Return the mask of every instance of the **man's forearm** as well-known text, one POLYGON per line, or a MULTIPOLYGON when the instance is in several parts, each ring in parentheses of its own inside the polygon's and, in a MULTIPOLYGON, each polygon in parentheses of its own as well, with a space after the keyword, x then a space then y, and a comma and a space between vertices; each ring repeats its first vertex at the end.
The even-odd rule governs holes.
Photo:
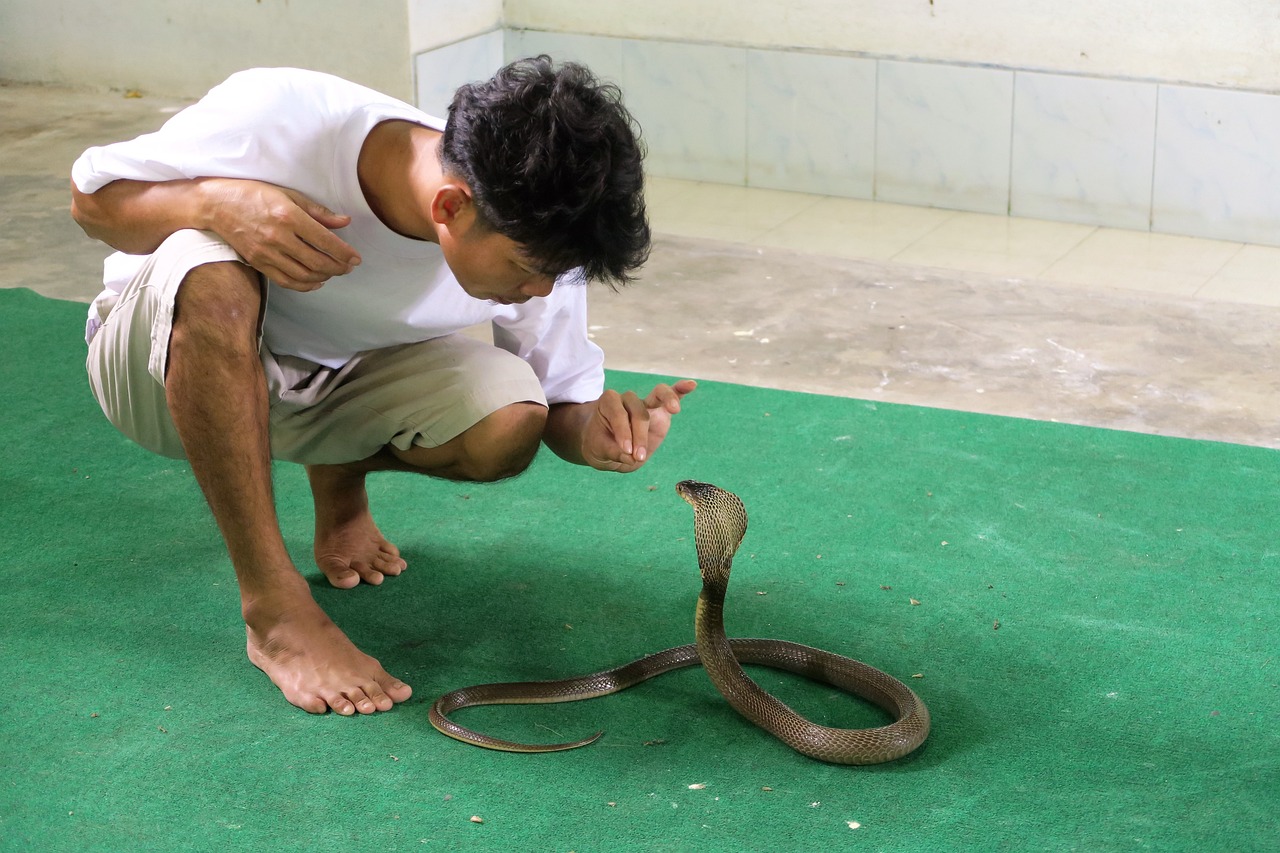
POLYGON ((593 416, 594 408, 591 404, 558 403, 550 406, 543 438, 544 444, 565 461, 581 465, 589 464, 583 456, 582 447, 582 439, 587 421, 593 416))
POLYGON ((154 252, 165 239, 177 231, 185 228, 210 229, 211 217, 203 184, 207 179, 158 182, 117 180, 90 194, 85 194, 72 184, 72 217, 88 235, 126 253, 147 254, 154 252))

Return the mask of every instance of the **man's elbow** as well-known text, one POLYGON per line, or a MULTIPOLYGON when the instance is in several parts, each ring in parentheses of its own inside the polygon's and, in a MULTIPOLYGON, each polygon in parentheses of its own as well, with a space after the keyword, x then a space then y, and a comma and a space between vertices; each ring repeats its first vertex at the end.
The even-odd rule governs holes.
POLYGON ((96 238, 93 229, 93 219, 90 212, 91 204, 87 203, 89 197, 80 191, 72 181, 71 190, 70 215, 74 222, 88 235, 96 238))

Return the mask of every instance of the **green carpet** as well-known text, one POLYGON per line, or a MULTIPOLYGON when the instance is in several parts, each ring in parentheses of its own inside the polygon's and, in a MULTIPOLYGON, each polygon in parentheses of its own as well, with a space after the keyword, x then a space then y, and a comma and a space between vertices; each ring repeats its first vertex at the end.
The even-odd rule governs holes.
MULTIPOLYGON (((358 644, 415 687, 415 698, 390 713, 355 719, 310 716, 291 707, 245 658, 233 574, 189 469, 131 446, 101 418, 82 378, 82 306, 0 291, 4 460, 0 474, 2 667, 0 849, 43 851, 243 850, 762 851, 1133 850, 1280 850, 1280 636, 1280 549, 1275 528, 1280 462, 1276 451, 707 383, 689 400, 667 445, 642 472, 624 477, 574 469, 545 454, 518 480, 479 487, 390 474, 370 481, 375 513, 411 568, 382 587, 343 592, 315 585, 316 597, 358 644), (697 669, 674 674, 614 697, 572 705, 464 710, 459 721, 506 738, 552 740, 608 731, 592 748, 533 757, 487 752, 437 735, 425 713, 435 695, 473 682, 575 675, 690 640, 697 585, 690 511, 671 488, 681 478, 706 479, 739 493, 753 516, 727 603, 730 634, 787 638, 852 655, 907 680, 932 709, 933 736, 916 756, 876 768, 835 767, 805 759, 735 716, 697 669)), ((877 725, 879 713, 793 677, 757 669, 760 681, 821 723, 877 725)), ((276 476, 288 544, 311 577, 309 495, 300 469, 281 465, 276 476)), ((614 385, 648 388, 653 377, 611 374, 614 385)))

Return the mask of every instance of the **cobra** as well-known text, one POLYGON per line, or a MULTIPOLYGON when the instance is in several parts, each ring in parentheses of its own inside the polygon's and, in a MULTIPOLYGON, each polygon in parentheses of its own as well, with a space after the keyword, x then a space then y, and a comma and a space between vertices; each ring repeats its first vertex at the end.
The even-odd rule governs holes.
POLYGON ((747 513, 741 500, 733 493, 709 484, 686 480, 676 485, 677 493, 694 508, 695 549, 703 582, 695 614, 695 643, 669 649, 593 674, 553 681, 492 683, 455 690, 439 698, 428 712, 432 725, 446 735, 476 746, 513 752, 536 753, 573 749, 595 742, 604 732, 576 741, 557 744, 525 744, 496 738, 462 727, 448 717, 459 709, 480 705, 553 703, 583 700, 615 693, 667 672, 701 663, 721 695, 743 716, 805 756, 832 763, 858 765, 882 763, 906 756, 925 742, 930 730, 930 714, 924 702, 901 681, 865 663, 834 653, 783 640, 727 638, 723 621, 724 602, 733 559, 747 529, 747 513), (813 723, 762 688, 743 671, 741 663, 765 666, 798 674, 858 696, 890 714, 895 722, 878 728, 858 729, 832 728, 813 723))

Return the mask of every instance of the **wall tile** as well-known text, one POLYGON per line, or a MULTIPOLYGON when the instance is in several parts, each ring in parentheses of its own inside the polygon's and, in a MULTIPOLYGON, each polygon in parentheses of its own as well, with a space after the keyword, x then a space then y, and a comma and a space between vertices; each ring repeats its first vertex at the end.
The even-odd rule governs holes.
POLYGON ((496 31, 419 54, 414 58, 416 105, 425 112, 438 117, 445 117, 454 92, 461 84, 490 78, 503 64, 504 35, 502 31, 496 31))
POLYGON ((1144 230, 1149 229, 1156 116, 1157 84, 1117 81, 1017 71, 1012 146, 1011 211, 1013 215, 1144 230))
POLYGON ((1154 230, 1280 246, 1280 129, 1280 95, 1176 86, 1160 86, 1152 221, 1154 230))
POLYGON ((583 62, 603 78, 621 84, 627 104, 642 125, 651 176, 753 186, 925 206, 1129 228, 1280 246, 1280 95, 996 69, 523 30, 495 31, 420 54, 414 58, 417 104, 442 116, 457 85, 489 77, 504 61, 541 52, 583 62))
POLYGON ((746 177, 746 64, 745 49, 680 43, 623 40, 623 87, 629 107, 641 124, 648 151, 647 167, 654 175, 743 185, 746 177))
POLYGON ((505 52, 507 61, 545 53, 558 62, 572 61, 588 66, 598 78, 620 84, 622 80, 622 41, 616 38, 564 33, 556 33, 531 30, 509 30, 505 52))
POLYGON ((747 52, 747 177, 748 185, 870 200, 873 194, 875 143, 876 62, 868 59, 777 51, 751 50, 747 52))
POLYGON ((882 60, 879 64, 876 147, 876 199, 989 213, 1008 213, 1010 152, 1013 94, 1013 71, 882 60))

